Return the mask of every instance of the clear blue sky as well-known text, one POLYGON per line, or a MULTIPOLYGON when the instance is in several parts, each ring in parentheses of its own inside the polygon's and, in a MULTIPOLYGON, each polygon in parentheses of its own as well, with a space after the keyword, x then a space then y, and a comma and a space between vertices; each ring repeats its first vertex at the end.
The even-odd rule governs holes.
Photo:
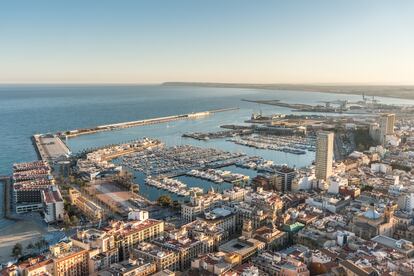
POLYGON ((154 83, 166 81, 197 81, 275 83, 282 82, 305 83, 371 83, 414 84, 414 0, 287 0, 283 1, 213 0, 165 0, 131 1, 79 0, 60 1, 26 0, 0 0, 0 83, 93 82, 103 82, 154 83))

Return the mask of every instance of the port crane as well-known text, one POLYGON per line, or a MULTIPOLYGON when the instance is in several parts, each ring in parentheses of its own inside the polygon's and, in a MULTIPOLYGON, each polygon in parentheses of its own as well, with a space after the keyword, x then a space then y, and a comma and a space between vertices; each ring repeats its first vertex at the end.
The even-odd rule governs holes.
POLYGON ((340 111, 344 111, 348 109, 348 104, 350 104, 351 103, 347 100, 337 100, 333 101, 319 101, 319 103, 324 103, 326 108, 328 109, 332 109, 333 108, 332 104, 339 105, 339 107, 340 111))
POLYGON ((324 103, 326 108, 331 108, 332 106, 330 105, 334 102, 330 101, 319 101, 319 103, 324 103))

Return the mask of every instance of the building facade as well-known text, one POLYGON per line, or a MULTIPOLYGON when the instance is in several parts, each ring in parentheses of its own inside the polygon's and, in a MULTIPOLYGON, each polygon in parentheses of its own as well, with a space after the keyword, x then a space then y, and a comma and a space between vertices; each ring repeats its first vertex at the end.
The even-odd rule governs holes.
POLYGON ((316 169, 315 171, 317 179, 326 181, 332 174, 333 155, 334 143, 334 133, 330 132, 320 132, 317 137, 316 148, 316 169))

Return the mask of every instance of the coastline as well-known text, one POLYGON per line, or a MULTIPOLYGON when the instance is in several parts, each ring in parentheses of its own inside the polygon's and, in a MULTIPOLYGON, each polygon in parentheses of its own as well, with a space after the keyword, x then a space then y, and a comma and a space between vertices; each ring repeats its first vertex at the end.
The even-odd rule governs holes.
POLYGON ((345 85, 301 84, 260 84, 238 83, 221 83, 199 82, 163 82, 161 86, 184 86, 205 87, 228 88, 254 89, 271 90, 300 91, 312 93, 324 93, 350 95, 360 95, 380 97, 397 98, 410 100, 414 100, 414 85, 345 85))

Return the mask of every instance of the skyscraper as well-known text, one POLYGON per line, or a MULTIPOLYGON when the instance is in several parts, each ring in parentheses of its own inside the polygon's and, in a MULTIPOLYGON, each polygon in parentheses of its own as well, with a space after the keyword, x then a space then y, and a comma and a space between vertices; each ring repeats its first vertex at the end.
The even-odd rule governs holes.
POLYGON ((395 114, 382 114, 380 118, 380 142, 383 144, 387 143, 386 142, 386 136, 388 135, 392 135, 394 134, 395 114))
POLYGON ((327 180, 332 173, 333 154, 334 140, 334 133, 330 132, 320 132, 317 137, 316 148, 316 178, 319 180, 327 180))

